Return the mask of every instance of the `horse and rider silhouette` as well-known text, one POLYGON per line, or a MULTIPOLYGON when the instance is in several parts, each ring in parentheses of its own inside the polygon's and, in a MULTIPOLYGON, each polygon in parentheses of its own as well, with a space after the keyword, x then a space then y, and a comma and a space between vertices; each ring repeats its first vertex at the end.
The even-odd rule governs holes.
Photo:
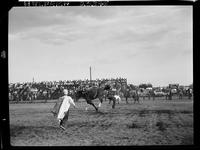
POLYGON ((136 88, 133 89, 133 88, 129 86, 125 86, 121 88, 120 93, 123 93, 123 97, 125 98, 126 102, 126 104, 130 103, 128 102, 128 98, 132 98, 134 101, 135 104, 136 102, 139 103, 139 96, 138 89, 136 88))
POLYGON ((128 98, 133 98, 134 102, 135 103, 139 103, 139 97, 138 90, 136 89, 130 89, 124 88, 126 89, 121 88, 117 90, 118 95, 112 93, 113 89, 109 84, 102 87, 97 87, 95 86, 84 89, 77 89, 77 90, 73 92, 72 97, 75 101, 76 102, 81 98, 86 100, 87 104, 92 105, 95 109, 97 112, 99 108, 100 108, 103 101, 103 100, 108 99, 110 104, 111 101, 112 103, 112 107, 114 110, 116 103, 117 100, 119 104, 119 101, 121 101, 121 97, 120 100, 117 98, 120 97, 123 95, 126 99, 126 103, 128 104, 128 98), (97 106, 92 102, 96 99, 99 99, 100 102, 98 106, 97 106))
MULTIPOLYGON (((93 106, 97 112, 99 108, 100 108, 104 98, 105 98, 105 95, 106 91, 110 90, 112 88, 108 85, 104 86, 106 87, 91 87, 87 89, 79 89, 75 91, 72 95, 72 96, 76 103, 80 98, 81 98, 85 99, 88 104, 93 106), (98 106, 96 106, 93 102, 93 100, 97 99, 97 97, 100 101, 100 102, 98 106)), ((116 98, 114 96, 111 96, 107 98, 113 102, 112 108, 114 109, 115 108, 116 98)))

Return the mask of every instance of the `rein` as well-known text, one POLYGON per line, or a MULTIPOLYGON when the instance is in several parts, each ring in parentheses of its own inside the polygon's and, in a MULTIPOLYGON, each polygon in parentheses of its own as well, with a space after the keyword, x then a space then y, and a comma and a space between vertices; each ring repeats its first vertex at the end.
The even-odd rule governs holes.
POLYGON ((97 89, 96 92, 94 96, 94 98, 96 98, 98 91, 97 89))

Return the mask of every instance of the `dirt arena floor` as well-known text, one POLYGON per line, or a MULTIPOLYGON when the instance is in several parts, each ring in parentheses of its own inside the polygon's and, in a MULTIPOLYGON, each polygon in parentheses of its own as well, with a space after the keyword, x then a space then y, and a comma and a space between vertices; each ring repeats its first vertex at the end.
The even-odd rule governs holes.
MULTIPOLYGON (((182 100, 172 100, 172 101, 160 99, 152 100, 144 99, 146 100, 141 99, 140 104, 134 104, 132 100, 128 105, 124 100, 119 104, 116 104, 116 108, 112 109, 108 101, 104 101, 100 109, 100 112, 95 112, 94 108, 82 100, 76 103, 78 108, 77 109, 70 107, 69 119, 66 125, 66 130, 64 131, 59 128, 57 121, 50 112, 55 103, 38 103, 28 104, 30 103, 22 104, 9 104, 10 120, 10 129, 11 145, 16 146, 94 146, 101 145, 99 146, 134 145, 193 145, 193 100, 184 99, 182 100)), ((100 102, 95 99, 96 106, 100 102)))

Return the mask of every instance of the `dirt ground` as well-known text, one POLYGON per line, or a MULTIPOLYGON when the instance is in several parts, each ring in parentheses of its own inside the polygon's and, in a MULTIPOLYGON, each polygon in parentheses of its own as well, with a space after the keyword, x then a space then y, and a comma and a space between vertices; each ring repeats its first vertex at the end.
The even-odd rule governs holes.
MULTIPOLYGON (((22 104, 9 104, 10 114, 10 129, 11 145, 16 146, 95 146, 99 145, 102 146, 106 145, 110 146, 121 145, 193 145, 193 100, 183 99, 185 100, 174 100, 170 101, 157 99, 158 100, 142 100, 141 98, 140 104, 134 104, 132 100, 128 105, 124 100, 119 104, 116 104, 116 108, 112 109, 108 101, 104 101, 100 109, 100 112, 95 112, 94 108, 86 103, 85 101, 80 101, 76 103, 78 108, 76 109, 72 107, 70 109, 69 119, 66 125, 66 132, 60 129, 57 121, 50 112, 50 108, 54 107, 54 103, 44 103, 22 104)), ((96 106, 100 102, 95 99, 96 106)))

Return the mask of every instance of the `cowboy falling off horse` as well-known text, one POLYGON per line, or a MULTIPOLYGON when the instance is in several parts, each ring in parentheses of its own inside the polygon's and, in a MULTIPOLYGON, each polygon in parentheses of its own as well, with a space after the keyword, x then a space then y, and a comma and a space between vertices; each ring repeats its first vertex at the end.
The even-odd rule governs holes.
MULTIPOLYGON (((71 104, 76 108, 77 108, 74 102, 74 100, 77 101, 81 98, 85 99, 88 104, 92 105, 95 109, 97 112, 99 107, 100 108, 103 101, 103 100, 105 93, 106 90, 111 90, 110 87, 99 88, 93 87, 85 91, 83 90, 79 90, 73 93, 71 98, 68 94, 68 90, 66 89, 63 90, 64 96, 60 97, 51 111, 56 118, 57 116, 57 119, 59 123, 59 127, 64 130, 65 130, 64 124, 65 124, 68 119, 69 115, 69 109, 71 104), (100 101, 100 102, 97 108, 97 106, 91 101, 98 98, 100 101)), ((107 97, 110 101, 114 101, 113 102, 112 108, 115 108, 115 105, 116 101, 121 101, 121 99, 118 95, 115 95, 107 97)))

